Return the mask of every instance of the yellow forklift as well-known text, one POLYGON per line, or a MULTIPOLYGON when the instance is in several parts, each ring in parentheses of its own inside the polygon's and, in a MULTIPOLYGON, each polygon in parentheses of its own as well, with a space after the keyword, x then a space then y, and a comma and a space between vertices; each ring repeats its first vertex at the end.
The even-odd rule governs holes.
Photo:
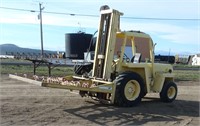
POLYGON ((177 87, 174 82, 173 69, 170 64, 164 64, 154 63, 154 48, 155 46, 150 36, 142 32, 134 31, 120 31, 120 16, 124 14, 114 9, 109 9, 107 8, 100 11, 100 21, 99 25, 93 64, 92 66, 92 70, 86 74, 74 76, 68 76, 64 78, 61 82, 56 83, 52 81, 45 80, 41 85, 45 87, 61 88, 63 89, 78 90, 81 96, 90 96, 101 101, 106 102, 117 105, 117 106, 128 107, 134 106, 141 102, 141 99, 148 93, 160 93, 160 99, 164 102, 170 102, 174 101, 177 95, 177 87), (140 60, 142 55, 138 50, 135 44, 135 38, 139 38, 147 40, 145 44, 145 51, 149 52, 149 57, 145 57, 145 61, 141 62, 140 60), (133 57, 131 58, 126 55, 127 47, 129 52, 133 57))

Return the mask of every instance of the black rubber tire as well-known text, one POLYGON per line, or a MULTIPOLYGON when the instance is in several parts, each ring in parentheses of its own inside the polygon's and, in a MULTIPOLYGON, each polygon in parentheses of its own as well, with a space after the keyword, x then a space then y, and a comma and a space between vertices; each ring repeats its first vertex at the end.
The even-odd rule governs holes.
POLYGON ((172 81, 164 83, 162 91, 160 93, 160 97, 161 101, 169 103, 169 102, 173 102, 176 98, 178 90, 177 89, 177 85, 173 82, 172 81), (168 91, 170 88, 174 88, 173 89, 175 92, 174 96, 170 98, 168 95, 168 91))
POLYGON ((146 94, 145 90, 142 96, 143 99, 145 97, 147 93, 146 94))
POLYGON ((115 79, 114 83, 116 84, 116 90, 115 95, 114 104, 120 107, 130 107, 138 105, 141 101, 143 95, 144 97, 144 83, 142 78, 136 73, 130 72, 126 72, 121 74, 115 79), (140 91, 138 97, 133 100, 129 100, 126 98, 124 90, 126 85, 130 80, 134 80, 138 82, 140 87, 140 91))

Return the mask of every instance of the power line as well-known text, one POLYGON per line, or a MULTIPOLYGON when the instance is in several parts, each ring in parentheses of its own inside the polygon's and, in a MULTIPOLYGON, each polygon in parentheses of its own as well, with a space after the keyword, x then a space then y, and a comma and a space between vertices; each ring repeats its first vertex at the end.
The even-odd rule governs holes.
POLYGON ((4 7, 0 7, 0 8, 10 10, 23 11, 34 12, 38 12, 40 11, 32 10, 24 9, 14 8, 4 7))
POLYGON ((200 20, 200 19, 196 19, 192 18, 194 19, 190 18, 149 18, 135 17, 121 17, 125 19, 129 19, 142 20, 175 20, 173 21, 178 20, 176 21, 180 20, 179 21, 183 20, 188 21, 196 21, 200 20))
MULTIPOLYGON (((140 20, 167 20, 182 21, 199 21, 200 19, 192 18, 152 18, 140 17, 136 17, 122 16, 124 17, 120 17, 125 19, 140 20)), ((69 13, 59 12, 47 11, 43 11, 43 13, 53 14, 62 15, 78 16, 91 17, 99 17, 99 15, 82 14, 76 13, 69 13)), ((14 8, 4 7, 0 7, 2 9, 12 10, 19 11, 34 12, 39 12, 41 11, 34 10, 24 9, 14 8)))
POLYGON ((70 13, 54 12, 46 11, 42 11, 45 13, 56 14, 61 15, 65 15, 78 16, 92 17, 100 17, 98 15, 94 15, 84 14, 70 13))

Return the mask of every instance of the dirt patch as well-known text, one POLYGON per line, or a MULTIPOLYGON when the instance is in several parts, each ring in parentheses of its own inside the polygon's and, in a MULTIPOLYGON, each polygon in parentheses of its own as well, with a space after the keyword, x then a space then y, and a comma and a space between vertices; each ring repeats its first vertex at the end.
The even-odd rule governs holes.
POLYGON ((182 81, 177 82, 178 88, 178 94, 177 99, 172 103, 164 103, 160 102, 158 94, 149 94, 143 99, 141 104, 135 107, 129 108, 121 108, 114 106, 101 104, 89 98, 81 98, 78 94, 74 93, 70 93, 70 91, 62 89, 55 89, 42 87, 28 83, 8 78, 8 75, 2 75, 0 79, 0 103, 1 109, 0 114, 1 118, 0 123, 1 126, 14 125, 64 125, 62 126, 71 125, 153 125, 157 126, 162 125, 200 125, 199 110, 199 101, 200 89, 199 82, 188 81, 180 82, 182 81))

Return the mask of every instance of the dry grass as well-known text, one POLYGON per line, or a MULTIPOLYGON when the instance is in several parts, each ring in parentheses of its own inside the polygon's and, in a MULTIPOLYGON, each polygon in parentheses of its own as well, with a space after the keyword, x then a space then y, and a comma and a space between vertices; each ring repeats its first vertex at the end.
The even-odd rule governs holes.
MULTIPOLYGON (((26 73, 27 74, 33 74, 33 66, 31 65, 1 65, 0 68, 1 74, 16 74, 14 73, 22 74, 26 73)), ((51 72, 52 76, 61 76, 72 75, 73 73, 73 67, 62 66, 58 66, 58 67, 53 68, 51 72)), ((39 66, 36 70, 36 74, 39 75, 44 76, 48 76, 48 70, 47 66, 39 66)))
MULTIPOLYGON (((17 73, 22 74, 24 73, 29 74, 33 74, 33 66, 31 65, 2 65, 1 64, 0 69, 1 74, 12 74, 17 73)), ((175 78, 176 81, 200 81, 200 71, 198 70, 174 70, 175 78)), ((72 75, 74 74, 73 69, 73 67, 59 66, 53 69, 51 73, 52 73, 52 76, 61 76, 72 75)), ((36 70, 36 74, 38 75, 47 76, 48 74, 48 70, 47 66, 39 66, 36 70)), ((184 65, 182 68, 187 68, 189 67, 184 65)), ((180 64, 178 67, 181 68, 180 64)))
POLYGON ((200 71, 194 70, 174 70, 175 78, 176 81, 200 81, 200 71))

